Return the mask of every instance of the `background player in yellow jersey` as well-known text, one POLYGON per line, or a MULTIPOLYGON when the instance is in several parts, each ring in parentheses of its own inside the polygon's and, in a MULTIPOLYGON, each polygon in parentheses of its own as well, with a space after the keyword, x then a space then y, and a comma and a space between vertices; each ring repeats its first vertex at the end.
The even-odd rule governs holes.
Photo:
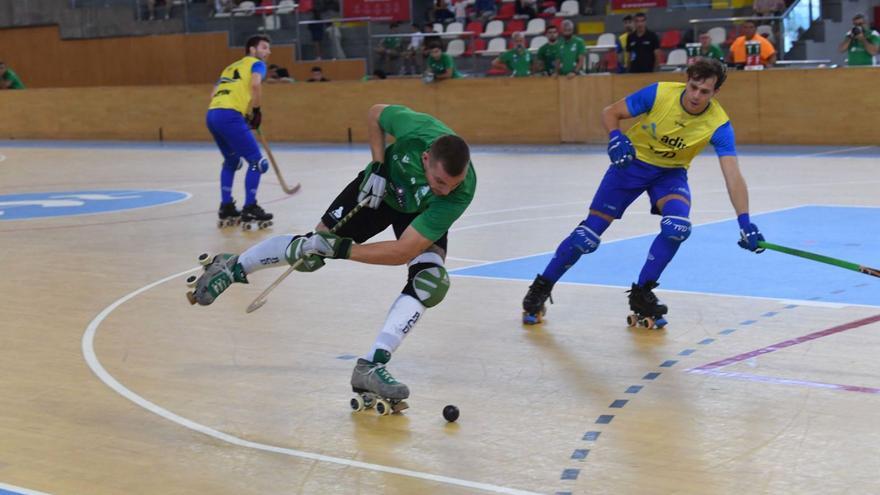
POLYGON ((690 213, 690 192, 687 180, 687 169, 695 156, 709 143, 714 146, 740 228, 740 246, 754 252, 762 252, 757 243, 764 238, 749 219, 748 189, 738 167, 733 129, 726 112, 714 98, 726 77, 725 67, 717 60, 699 57, 687 70, 687 83, 660 82, 650 85, 605 108, 602 115, 603 124, 609 133, 608 153, 611 163, 590 206, 589 214, 559 246, 544 272, 536 277, 523 301, 523 323, 539 323, 545 311, 544 305, 554 284, 584 254, 593 252, 598 248, 601 236, 614 220, 620 218, 628 206, 646 190, 649 195, 653 213, 662 215, 659 234, 653 242, 637 282, 632 284, 628 301, 634 314, 629 320, 631 325, 663 327, 667 309, 653 293, 661 274, 691 230, 690 213), (619 128, 621 119, 642 116, 623 134, 619 128))
POLYGON ((262 155, 251 129, 259 129, 261 122, 261 84, 266 77, 266 60, 271 54, 269 37, 258 35, 248 39, 245 48, 245 57, 231 64, 224 69, 214 88, 206 120, 207 126, 214 138, 224 158, 221 173, 221 204, 219 210, 219 227, 237 224, 239 219, 246 224, 255 224, 261 228, 271 225, 272 214, 265 212, 257 203, 256 197, 261 175, 269 169, 269 163, 262 155), (246 163, 247 167, 245 182, 245 201, 241 212, 236 208, 232 193, 235 172, 246 163))

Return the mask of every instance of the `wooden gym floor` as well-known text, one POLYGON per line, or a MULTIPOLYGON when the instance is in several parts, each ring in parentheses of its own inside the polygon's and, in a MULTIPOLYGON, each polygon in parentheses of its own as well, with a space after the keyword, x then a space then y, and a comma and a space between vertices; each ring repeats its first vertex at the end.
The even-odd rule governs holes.
MULTIPOLYGON (((454 274, 448 299, 428 312, 392 360, 390 370, 412 389, 409 411, 389 418, 349 410, 349 378, 355 357, 369 349, 390 304, 405 283, 405 269, 335 261, 315 274, 294 274, 272 293, 265 307, 248 316, 243 309, 281 270, 253 274, 250 286, 235 286, 211 307, 191 307, 184 298, 184 279, 201 251, 237 252, 274 233, 309 231, 334 196, 369 159, 365 147, 279 146, 275 151, 289 182, 302 181, 302 193, 286 198, 272 174, 264 176, 259 200, 277 219, 273 230, 251 233, 215 227, 220 155, 207 145, 172 145, 0 142, 0 295, 0 494, 348 494, 611 493, 615 494, 868 493, 877 492, 880 392, 880 280, 772 251, 756 256, 737 248, 734 215, 713 153, 704 153, 690 170, 695 230, 667 271, 658 294, 670 306, 669 325, 662 332, 626 328, 626 287, 635 278, 658 223, 643 197, 605 234, 600 251, 584 258, 557 287, 544 325, 526 328, 520 324, 520 302, 534 274, 583 215, 607 163, 603 148, 478 148, 473 156, 480 183, 475 201, 450 234, 449 267, 454 274), (84 215, 41 216, 140 195, 164 190, 160 205, 84 215), (458 423, 446 424, 440 412, 447 403, 462 409, 458 423)), ((879 148, 742 148, 741 165, 751 190, 752 214, 768 240, 873 266, 880 265, 879 148)), ((243 175, 235 183, 240 203, 243 175)))

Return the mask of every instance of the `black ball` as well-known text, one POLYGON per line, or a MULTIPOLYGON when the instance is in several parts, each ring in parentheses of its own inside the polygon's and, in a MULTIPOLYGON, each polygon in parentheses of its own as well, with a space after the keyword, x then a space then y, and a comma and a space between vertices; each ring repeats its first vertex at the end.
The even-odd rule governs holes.
POLYGON ((443 417, 449 422, 454 422, 458 419, 460 412, 456 406, 452 405, 446 405, 443 410, 443 417))

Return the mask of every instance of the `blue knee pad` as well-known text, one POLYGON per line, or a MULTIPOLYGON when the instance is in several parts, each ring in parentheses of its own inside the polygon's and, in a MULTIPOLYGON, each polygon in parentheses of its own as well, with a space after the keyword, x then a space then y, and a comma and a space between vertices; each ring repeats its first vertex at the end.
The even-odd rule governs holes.
POLYGON ((260 173, 260 174, 264 174, 268 171, 270 166, 269 162, 266 158, 262 157, 258 161, 254 162, 250 162, 250 170, 256 171, 260 173))
POLYGON ((571 233, 568 240, 571 246, 578 250, 580 253, 585 254, 591 253, 597 250, 601 241, 599 235, 594 231, 585 225, 581 224, 571 233))
POLYGON ((663 216, 661 220, 661 229, 660 234, 668 240, 679 243, 685 241, 689 236, 691 232, 691 223, 689 219, 685 217, 673 216, 663 216))
POLYGON ((244 160, 239 157, 234 158, 229 158, 224 161, 222 167, 224 170, 235 171, 239 170, 243 165, 244 160))

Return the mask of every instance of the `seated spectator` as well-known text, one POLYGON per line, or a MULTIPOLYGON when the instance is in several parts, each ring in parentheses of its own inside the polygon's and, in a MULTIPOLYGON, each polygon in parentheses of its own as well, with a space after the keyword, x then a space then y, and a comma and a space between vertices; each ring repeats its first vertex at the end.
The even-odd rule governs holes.
POLYGON ((518 16, 524 16, 531 19, 537 16, 537 11, 536 0, 515 0, 515 14, 518 16))
POLYGON ((442 44, 436 42, 429 45, 429 55, 426 62, 427 68, 425 75, 425 80, 428 81, 450 79, 460 78, 461 74, 456 69, 453 57, 443 52, 442 48, 442 44))
POLYGON ((445 24, 452 21, 455 15, 452 10, 451 0, 433 0, 432 18, 434 22, 445 24))
POLYGON ((19 77, 12 69, 8 68, 4 62, 0 62, 0 90, 11 89, 25 89, 24 85, 19 77))
POLYGON ((846 34, 845 38, 839 46, 840 53, 847 52, 847 66, 869 66, 874 65, 874 56, 880 52, 880 36, 868 26, 864 14, 857 14, 852 20, 853 26, 846 34))
POLYGON ((492 61, 492 68, 502 71, 510 71, 512 77, 527 77, 531 75, 532 65, 532 56, 526 46, 526 41, 524 33, 519 31, 514 33, 511 38, 513 45, 511 49, 503 53, 492 61))
POLYGON ((307 82, 328 82, 330 79, 325 78, 322 71, 321 67, 317 66, 313 66, 311 70, 311 74, 307 82))
POLYGON ((754 21, 743 21, 742 28, 743 35, 737 37, 731 45, 728 55, 728 60, 739 67, 746 65, 746 49, 745 45, 746 41, 756 41, 760 43, 760 56, 761 62, 764 67, 770 67, 776 63, 776 51, 772 44, 764 37, 756 34, 756 25, 754 21))
POLYGON ((786 8, 785 0, 754 0, 753 7, 754 15, 763 17, 766 16, 780 16, 786 8))
POLYGON ((574 35, 574 24, 571 20, 567 19, 562 22, 562 39, 559 46, 557 66, 559 75, 564 75, 569 79, 575 77, 576 75, 584 72, 586 65, 586 46, 584 40, 580 37, 574 35))
POLYGON ((401 53, 401 38, 394 36, 396 28, 400 24, 397 22, 392 22, 389 26, 389 36, 383 37, 375 50, 378 56, 377 65, 387 73, 391 71, 388 66, 390 62, 397 59, 401 53))
POLYGON ((700 49, 699 55, 703 57, 712 58, 716 59, 724 63, 724 55, 722 49, 716 44, 712 43, 711 36, 707 33, 702 33, 699 35, 700 49))
POLYGON ((427 34, 434 31, 430 25, 426 24, 420 28, 415 25, 412 27, 416 28, 416 33, 410 39, 409 44, 403 53, 400 75, 415 74, 421 72, 420 67, 424 60, 425 56, 423 45, 427 34))
POLYGON ((265 83, 291 83, 296 82, 290 75, 288 70, 279 66, 275 64, 271 64, 268 68, 265 83))
POLYGON ((497 12, 496 4, 494 0, 476 0, 474 5, 475 13, 473 20, 478 20, 484 23, 493 18, 497 12))

